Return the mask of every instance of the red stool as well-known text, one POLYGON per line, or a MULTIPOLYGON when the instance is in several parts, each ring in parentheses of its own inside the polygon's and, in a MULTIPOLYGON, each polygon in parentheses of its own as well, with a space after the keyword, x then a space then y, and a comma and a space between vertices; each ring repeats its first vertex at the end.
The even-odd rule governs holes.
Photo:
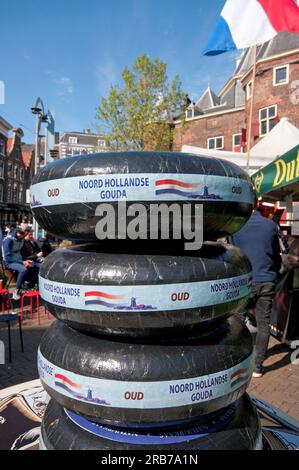
POLYGON ((8 289, 2 289, 1 288, 0 293, 2 300, 2 314, 3 314, 7 312, 9 315, 10 311, 10 302, 9 293, 8 289), (6 307, 5 309, 5 305, 6 303, 6 307))
POLYGON ((33 317, 33 299, 35 299, 36 303, 37 317, 38 321, 38 325, 40 325, 40 294, 38 290, 33 290, 35 291, 29 291, 24 293, 21 298, 21 308, 20 312, 21 320, 22 322, 24 318, 24 299, 29 297, 30 301, 30 318, 32 321, 33 317))

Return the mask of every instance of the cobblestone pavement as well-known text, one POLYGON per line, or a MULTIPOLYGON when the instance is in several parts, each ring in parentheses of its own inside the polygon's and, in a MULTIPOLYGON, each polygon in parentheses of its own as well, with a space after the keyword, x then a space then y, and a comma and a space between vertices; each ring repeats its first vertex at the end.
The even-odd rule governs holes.
MULTIPOLYGON (((271 337, 268 352, 268 357, 265 362, 265 373, 263 377, 258 379, 252 379, 248 391, 253 395, 267 401, 289 415, 299 420, 299 365, 291 364, 290 356, 294 352, 289 347, 279 342, 275 339, 271 337)), ((37 350, 41 337, 53 320, 47 320, 42 308, 41 319, 41 325, 38 327, 36 319, 32 320, 26 319, 23 324, 24 349, 24 353, 21 352, 18 328, 17 326, 13 327, 12 332, 12 363, 7 363, 4 365, 0 365, 0 389, 38 378, 36 362, 37 350)), ((0 340, 3 340, 7 349, 7 327, 3 325, 0 328, 0 340)))

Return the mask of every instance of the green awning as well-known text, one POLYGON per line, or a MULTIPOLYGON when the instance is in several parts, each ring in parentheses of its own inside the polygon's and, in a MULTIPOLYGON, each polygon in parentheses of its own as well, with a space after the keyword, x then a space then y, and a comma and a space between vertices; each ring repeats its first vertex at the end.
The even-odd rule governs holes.
POLYGON ((258 197, 262 197, 267 199, 282 200, 288 195, 292 195, 294 201, 299 201, 299 145, 298 145, 275 160, 251 176, 258 197))

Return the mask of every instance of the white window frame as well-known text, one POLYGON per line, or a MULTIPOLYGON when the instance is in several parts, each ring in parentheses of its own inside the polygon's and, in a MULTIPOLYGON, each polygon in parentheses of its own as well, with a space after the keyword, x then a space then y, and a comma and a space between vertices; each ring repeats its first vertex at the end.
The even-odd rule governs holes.
POLYGON ((194 118, 194 106, 187 108, 185 118, 186 116, 186 120, 190 120, 194 118), (191 117, 188 117, 188 112, 190 112, 191 110, 191 117))
MULTIPOLYGON (((239 146, 240 146, 242 150, 241 143, 242 137, 242 133, 234 133, 236 134, 232 134, 232 146, 233 152, 235 152, 234 148, 238 145, 235 144, 235 140, 234 142, 236 136, 240 136, 240 142, 239 146)), ((236 152, 239 153, 241 152, 236 152)))
POLYGON ((207 148, 210 149, 211 149, 210 146, 210 141, 215 141, 215 148, 212 149, 213 150, 219 150, 224 148, 224 136, 218 136, 214 137, 208 138, 207 143, 207 148), (221 147, 217 147, 216 144, 217 139, 221 139, 222 140, 222 144, 221 147))
POLYGON ((275 119, 277 116, 277 104, 263 108, 259 110, 259 133, 260 137, 263 136, 267 135, 270 131, 269 126, 270 119, 275 119), (267 110, 274 107, 275 109, 275 115, 270 118, 268 115, 268 110, 267 113, 267 118, 265 119, 261 119, 261 115, 262 111, 267 110), (267 123, 267 129, 266 133, 262 133, 262 122, 263 122, 266 121, 267 123))
POLYGON ((106 145, 106 141, 103 139, 98 139, 97 142, 97 146, 102 148, 103 147, 107 146, 106 145))
POLYGON ((246 87, 246 100, 247 100, 251 99, 252 95, 252 87, 253 83, 251 79, 247 84, 246 87))
POLYGON ((78 137, 74 136, 69 136, 68 140, 68 144, 74 145, 78 144, 78 137))
POLYGON ((285 85, 289 83, 289 64, 285 64, 285 65, 278 66, 273 68, 273 86, 278 86, 285 85), (279 83, 276 82, 276 71, 280 69, 284 69, 285 68, 286 70, 286 81, 279 83))

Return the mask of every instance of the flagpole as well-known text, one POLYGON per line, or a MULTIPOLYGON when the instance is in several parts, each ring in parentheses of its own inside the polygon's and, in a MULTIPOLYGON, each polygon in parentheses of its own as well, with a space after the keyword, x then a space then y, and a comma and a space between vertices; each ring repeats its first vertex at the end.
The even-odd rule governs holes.
POLYGON ((252 89, 250 105, 249 120, 248 130, 247 147, 247 161, 246 165, 247 171, 249 171, 250 165, 250 153, 252 134, 252 130, 253 110, 255 91, 256 67, 257 51, 257 47, 258 46, 254 45, 252 51, 253 68, 252 79, 252 89))

